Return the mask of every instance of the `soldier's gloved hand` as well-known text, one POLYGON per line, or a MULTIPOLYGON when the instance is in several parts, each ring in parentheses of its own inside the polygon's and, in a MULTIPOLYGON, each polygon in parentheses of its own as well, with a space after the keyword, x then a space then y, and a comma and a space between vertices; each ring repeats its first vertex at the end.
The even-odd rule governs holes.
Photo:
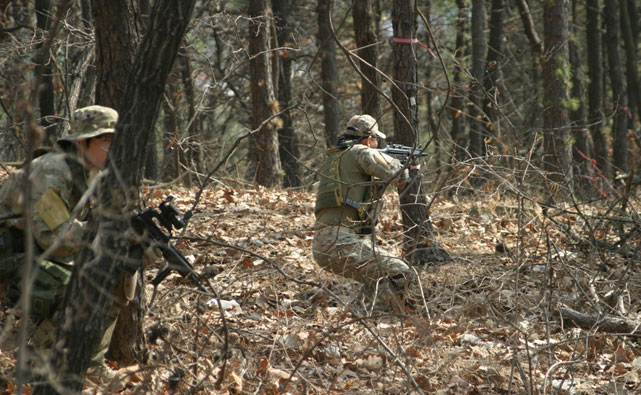
POLYGON ((153 245, 153 242, 150 242, 135 232, 131 232, 130 237, 133 246, 138 247, 142 250, 142 267, 147 267, 152 264, 158 261, 162 256, 162 251, 158 247, 153 245))
POLYGON ((143 259, 142 263, 143 267, 147 267, 157 262, 163 258, 162 251, 158 247, 151 245, 144 249, 143 259))

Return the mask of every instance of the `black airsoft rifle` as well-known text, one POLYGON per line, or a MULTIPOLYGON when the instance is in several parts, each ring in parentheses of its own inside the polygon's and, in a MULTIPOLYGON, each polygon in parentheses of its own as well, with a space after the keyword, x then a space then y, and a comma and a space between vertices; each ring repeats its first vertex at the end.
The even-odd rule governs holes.
MULTIPOLYGON (((419 146, 415 149, 409 146, 398 144, 387 144, 386 147, 377 150, 391 156, 401 161, 404 165, 410 157, 414 158, 418 157, 427 156, 428 154, 419 146)), ((350 147, 358 140, 350 140, 342 136, 335 147, 329 151, 332 152, 335 150, 342 150, 350 147)))
POLYGON ((190 279, 201 291, 208 292, 206 288, 199 282, 192 265, 186 259, 175 247, 170 241, 173 228, 180 229, 184 227, 186 222, 191 216, 191 212, 186 213, 181 220, 180 214, 174 206, 170 204, 174 196, 168 196, 159 206, 159 211, 153 207, 147 208, 136 213, 132 221, 136 233, 142 236, 144 241, 145 247, 154 247, 160 249, 164 258, 167 262, 167 266, 158 273, 152 282, 154 289, 154 295, 157 285, 161 282, 174 270, 184 277, 190 279), (158 224, 167 230, 165 232, 160 229, 158 224))
POLYGON ((411 147, 398 144, 388 144, 385 148, 377 150, 391 156, 401 161, 404 165, 408 159, 408 158, 412 157, 412 158, 425 156, 429 155, 419 146, 415 149, 411 147))

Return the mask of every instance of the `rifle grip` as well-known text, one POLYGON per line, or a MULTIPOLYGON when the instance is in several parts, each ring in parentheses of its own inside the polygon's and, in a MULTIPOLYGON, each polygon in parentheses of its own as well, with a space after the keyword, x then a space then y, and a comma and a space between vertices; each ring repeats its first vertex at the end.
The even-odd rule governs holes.
POLYGON ((152 281, 152 285, 155 287, 165 279, 171 272, 171 268, 167 267, 157 274, 155 278, 152 281))

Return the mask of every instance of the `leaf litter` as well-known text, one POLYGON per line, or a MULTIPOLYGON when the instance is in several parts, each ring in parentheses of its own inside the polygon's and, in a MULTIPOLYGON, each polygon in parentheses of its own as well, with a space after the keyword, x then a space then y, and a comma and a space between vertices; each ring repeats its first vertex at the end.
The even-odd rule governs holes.
MULTIPOLYGON (((438 239, 454 258, 448 265, 419 268, 421 286, 410 310, 392 313, 372 308, 359 284, 322 271, 312 260, 314 194, 308 192, 224 187, 205 191, 186 229, 176 234, 174 242, 192 264, 211 294, 206 295, 174 273, 159 285, 157 298, 146 314, 147 361, 128 371, 121 393, 263 393, 267 394, 332 393, 443 393, 561 393, 565 394, 630 393, 640 390, 641 359, 635 337, 564 327, 555 312, 560 303, 591 313, 595 297, 605 306, 605 291, 622 287, 627 319, 638 320, 639 268, 627 266, 625 260, 614 255, 600 258, 608 264, 608 272, 586 263, 597 252, 581 249, 541 215, 539 208, 519 209, 515 201, 497 201, 491 198, 435 199, 430 212, 438 239)), ((0 318, 5 328, 0 343, 0 378, 7 394, 16 390, 14 376, 16 322, 10 322, 10 309, 3 309, 0 318)), ((400 255, 402 232, 397 198, 387 194, 376 236, 379 244, 400 255)), ((184 188, 156 189, 149 204, 157 205, 168 193, 176 197, 173 203, 182 212, 191 208, 195 191, 184 188)), ((580 219, 568 213, 561 219, 576 226, 580 219)), ((144 272, 149 284, 158 269, 151 267, 144 272)), ((86 393, 104 393, 104 388, 88 387, 86 393)), ((604 230, 601 235, 605 241, 610 235, 604 230)), ((151 285, 147 285, 146 294, 151 297, 151 285)))

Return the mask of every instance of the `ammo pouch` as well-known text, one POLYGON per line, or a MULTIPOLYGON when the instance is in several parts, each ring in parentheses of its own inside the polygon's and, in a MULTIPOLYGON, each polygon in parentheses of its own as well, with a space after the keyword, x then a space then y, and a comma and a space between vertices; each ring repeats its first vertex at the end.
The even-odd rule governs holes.
MULTIPOLYGON (((52 317, 57 309, 61 306, 64 295, 65 289, 71 277, 71 269, 61 264, 48 261, 42 261, 38 264, 34 264, 32 273, 35 277, 30 298, 30 312, 32 317, 38 321, 52 317)), ((7 297, 10 302, 16 303, 20 297, 22 286, 22 278, 16 278, 9 286, 7 290, 7 297)), ((24 254, 17 254, 22 256, 21 262, 24 264, 24 254)))

